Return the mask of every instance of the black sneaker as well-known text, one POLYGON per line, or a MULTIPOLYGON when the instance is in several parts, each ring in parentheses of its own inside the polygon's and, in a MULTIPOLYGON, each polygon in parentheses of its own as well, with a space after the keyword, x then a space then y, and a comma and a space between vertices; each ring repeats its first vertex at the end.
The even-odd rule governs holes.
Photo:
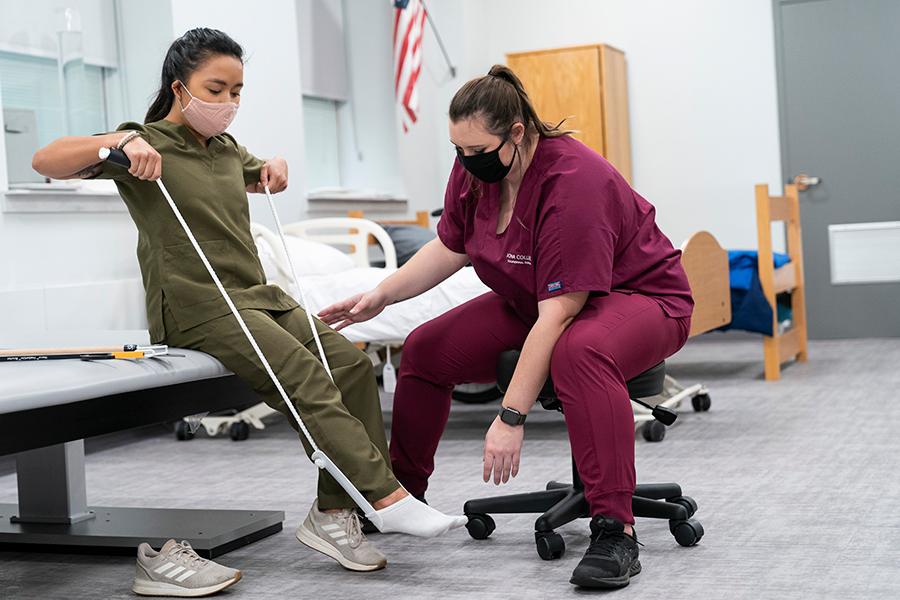
MULTIPOLYGON (((381 533, 376 526, 363 514, 361 510, 357 508, 356 510, 360 520, 362 532, 366 535, 381 533)), ((427 505, 424 494, 421 496, 413 496, 418 500, 427 505)))
POLYGON ((628 585, 631 578, 641 572, 638 543, 636 537, 624 533, 624 524, 618 520, 597 515, 590 521, 591 535, 591 543, 580 563, 574 571, 569 583, 584 587, 599 588, 620 588, 628 585))

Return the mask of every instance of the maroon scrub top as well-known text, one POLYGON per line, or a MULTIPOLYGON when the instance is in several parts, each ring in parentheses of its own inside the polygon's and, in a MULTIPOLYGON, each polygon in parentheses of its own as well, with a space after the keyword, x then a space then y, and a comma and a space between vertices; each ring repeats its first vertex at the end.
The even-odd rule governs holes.
POLYGON ((611 292, 640 293, 653 298, 670 318, 691 316, 693 304, 689 284, 680 262, 681 253, 656 226, 654 207, 634 191, 624 179, 603 157, 574 138, 566 136, 553 138, 541 137, 519 189, 510 224, 503 233, 496 234, 500 205, 500 183, 488 184, 473 179, 457 160, 452 169, 445 196, 444 212, 436 230, 443 244, 454 253, 467 254, 480 279, 524 317, 537 318, 537 303, 554 296, 583 291, 602 296, 611 292))

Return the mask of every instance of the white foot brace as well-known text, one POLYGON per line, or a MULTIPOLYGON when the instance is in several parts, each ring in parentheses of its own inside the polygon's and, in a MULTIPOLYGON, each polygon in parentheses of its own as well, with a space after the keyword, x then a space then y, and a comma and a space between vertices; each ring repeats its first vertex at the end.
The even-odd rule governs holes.
POLYGON ((380 518, 381 526, 377 525, 379 520, 367 515, 379 528, 382 533, 402 533, 427 538, 439 536, 449 531, 466 525, 468 519, 464 516, 449 516, 421 502, 410 495, 394 504, 374 512, 380 518))

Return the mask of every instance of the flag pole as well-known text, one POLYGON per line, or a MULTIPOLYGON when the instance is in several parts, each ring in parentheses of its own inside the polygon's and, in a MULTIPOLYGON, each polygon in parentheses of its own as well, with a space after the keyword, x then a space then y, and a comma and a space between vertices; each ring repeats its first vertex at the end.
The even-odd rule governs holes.
POLYGON ((456 68, 453 64, 444 45, 441 37, 431 17, 430 12, 427 8, 424 0, 420 0, 424 9, 426 18, 435 34, 437 40, 441 51, 449 68, 451 77, 456 78, 456 68))

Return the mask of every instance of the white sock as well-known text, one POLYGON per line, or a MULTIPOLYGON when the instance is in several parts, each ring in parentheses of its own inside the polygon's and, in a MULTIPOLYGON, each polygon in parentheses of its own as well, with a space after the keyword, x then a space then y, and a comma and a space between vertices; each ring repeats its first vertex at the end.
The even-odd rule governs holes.
POLYGON ((449 516, 419 501, 411 495, 385 508, 375 511, 375 518, 369 517, 379 528, 382 533, 402 533, 422 537, 436 537, 445 533, 450 530, 464 526, 468 520, 466 516, 449 516))

